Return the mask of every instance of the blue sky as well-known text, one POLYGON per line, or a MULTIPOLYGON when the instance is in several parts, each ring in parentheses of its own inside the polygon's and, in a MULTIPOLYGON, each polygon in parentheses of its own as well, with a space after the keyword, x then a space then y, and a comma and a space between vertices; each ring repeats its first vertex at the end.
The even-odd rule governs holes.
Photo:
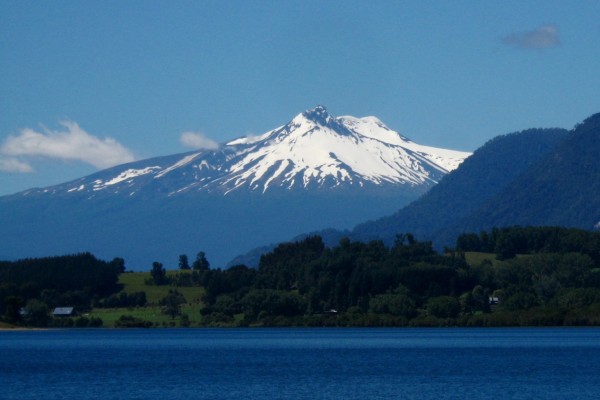
POLYGON ((0 2, 0 195, 64 182, 122 162, 181 152, 250 134, 259 134, 283 124, 300 112, 323 103, 333 115, 377 116, 391 128, 421 144, 472 151, 494 136, 533 127, 571 127, 600 109, 600 2, 596 1, 194 1, 5 1, 0 2))

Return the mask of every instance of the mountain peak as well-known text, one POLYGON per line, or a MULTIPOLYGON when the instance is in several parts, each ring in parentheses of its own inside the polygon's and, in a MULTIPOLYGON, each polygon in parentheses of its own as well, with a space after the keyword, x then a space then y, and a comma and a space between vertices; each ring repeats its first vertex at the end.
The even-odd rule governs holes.
POLYGON ((320 125, 324 126, 328 125, 334 120, 323 105, 317 105, 314 109, 308 110, 300 114, 306 119, 312 121, 320 125))

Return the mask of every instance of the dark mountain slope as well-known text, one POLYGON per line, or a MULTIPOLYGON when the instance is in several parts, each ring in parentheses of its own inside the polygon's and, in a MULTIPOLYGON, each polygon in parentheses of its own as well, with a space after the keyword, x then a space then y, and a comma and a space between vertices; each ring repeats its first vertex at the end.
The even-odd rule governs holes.
POLYGON ((568 137, 557 146, 545 157, 508 185, 501 191, 477 210, 452 227, 448 227, 438 235, 445 238, 455 236, 457 232, 471 231, 511 225, 552 225, 591 229, 598 225, 600 218, 600 113, 592 116, 576 127, 568 137))
POLYGON ((433 239, 434 233, 454 224, 469 215, 499 193, 510 183, 530 167, 544 157, 562 140, 568 135, 565 129, 531 129, 522 132, 505 135, 493 139, 480 148, 470 157, 463 162, 460 167, 443 178, 440 183, 417 200, 390 216, 358 225, 352 232, 352 239, 363 240, 379 238, 389 243, 394 240, 396 233, 411 232, 421 239, 433 239))

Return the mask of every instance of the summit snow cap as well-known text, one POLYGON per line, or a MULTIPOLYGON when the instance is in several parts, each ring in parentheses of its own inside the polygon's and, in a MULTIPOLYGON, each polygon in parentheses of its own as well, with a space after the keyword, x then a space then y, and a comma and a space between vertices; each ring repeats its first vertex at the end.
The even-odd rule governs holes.
POLYGON ((320 105, 295 116, 287 124, 257 137, 237 139, 226 144, 225 148, 235 154, 227 168, 228 173, 218 180, 227 193, 245 188, 265 192, 276 188, 289 190, 300 188, 306 190, 313 188, 328 189, 343 187, 361 188, 372 185, 387 185, 426 186, 434 184, 448 172, 456 168, 470 153, 435 148, 416 144, 388 127, 376 117, 355 118, 350 116, 336 117, 330 115, 324 106, 320 105))

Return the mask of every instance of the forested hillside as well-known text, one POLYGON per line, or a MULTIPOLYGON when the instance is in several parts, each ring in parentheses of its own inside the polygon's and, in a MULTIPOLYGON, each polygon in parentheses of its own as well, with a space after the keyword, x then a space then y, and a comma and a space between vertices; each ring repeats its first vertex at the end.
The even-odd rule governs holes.
MULTIPOLYGON (((474 211, 498 193, 508 184, 550 152, 568 133, 564 129, 532 129, 516 133, 496 137, 477 150, 456 170, 447 175, 440 183, 420 198, 388 217, 358 225, 352 232, 352 237, 357 240, 367 240, 375 238, 381 238, 390 243, 398 232, 411 232, 419 237, 431 239, 435 232, 454 223, 474 211)), ((453 241, 445 244, 452 245, 453 241)))
POLYGON ((444 231, 443 236, 449 238, 462 231, 472 231, 510 225, 553 225, 592 229, 600 222, 600 164, 599 160, 600 150, 600 114, 595 114, 576 127, 569 136, 541 160, 508 185, 492 199, 466 218, 444 231))

